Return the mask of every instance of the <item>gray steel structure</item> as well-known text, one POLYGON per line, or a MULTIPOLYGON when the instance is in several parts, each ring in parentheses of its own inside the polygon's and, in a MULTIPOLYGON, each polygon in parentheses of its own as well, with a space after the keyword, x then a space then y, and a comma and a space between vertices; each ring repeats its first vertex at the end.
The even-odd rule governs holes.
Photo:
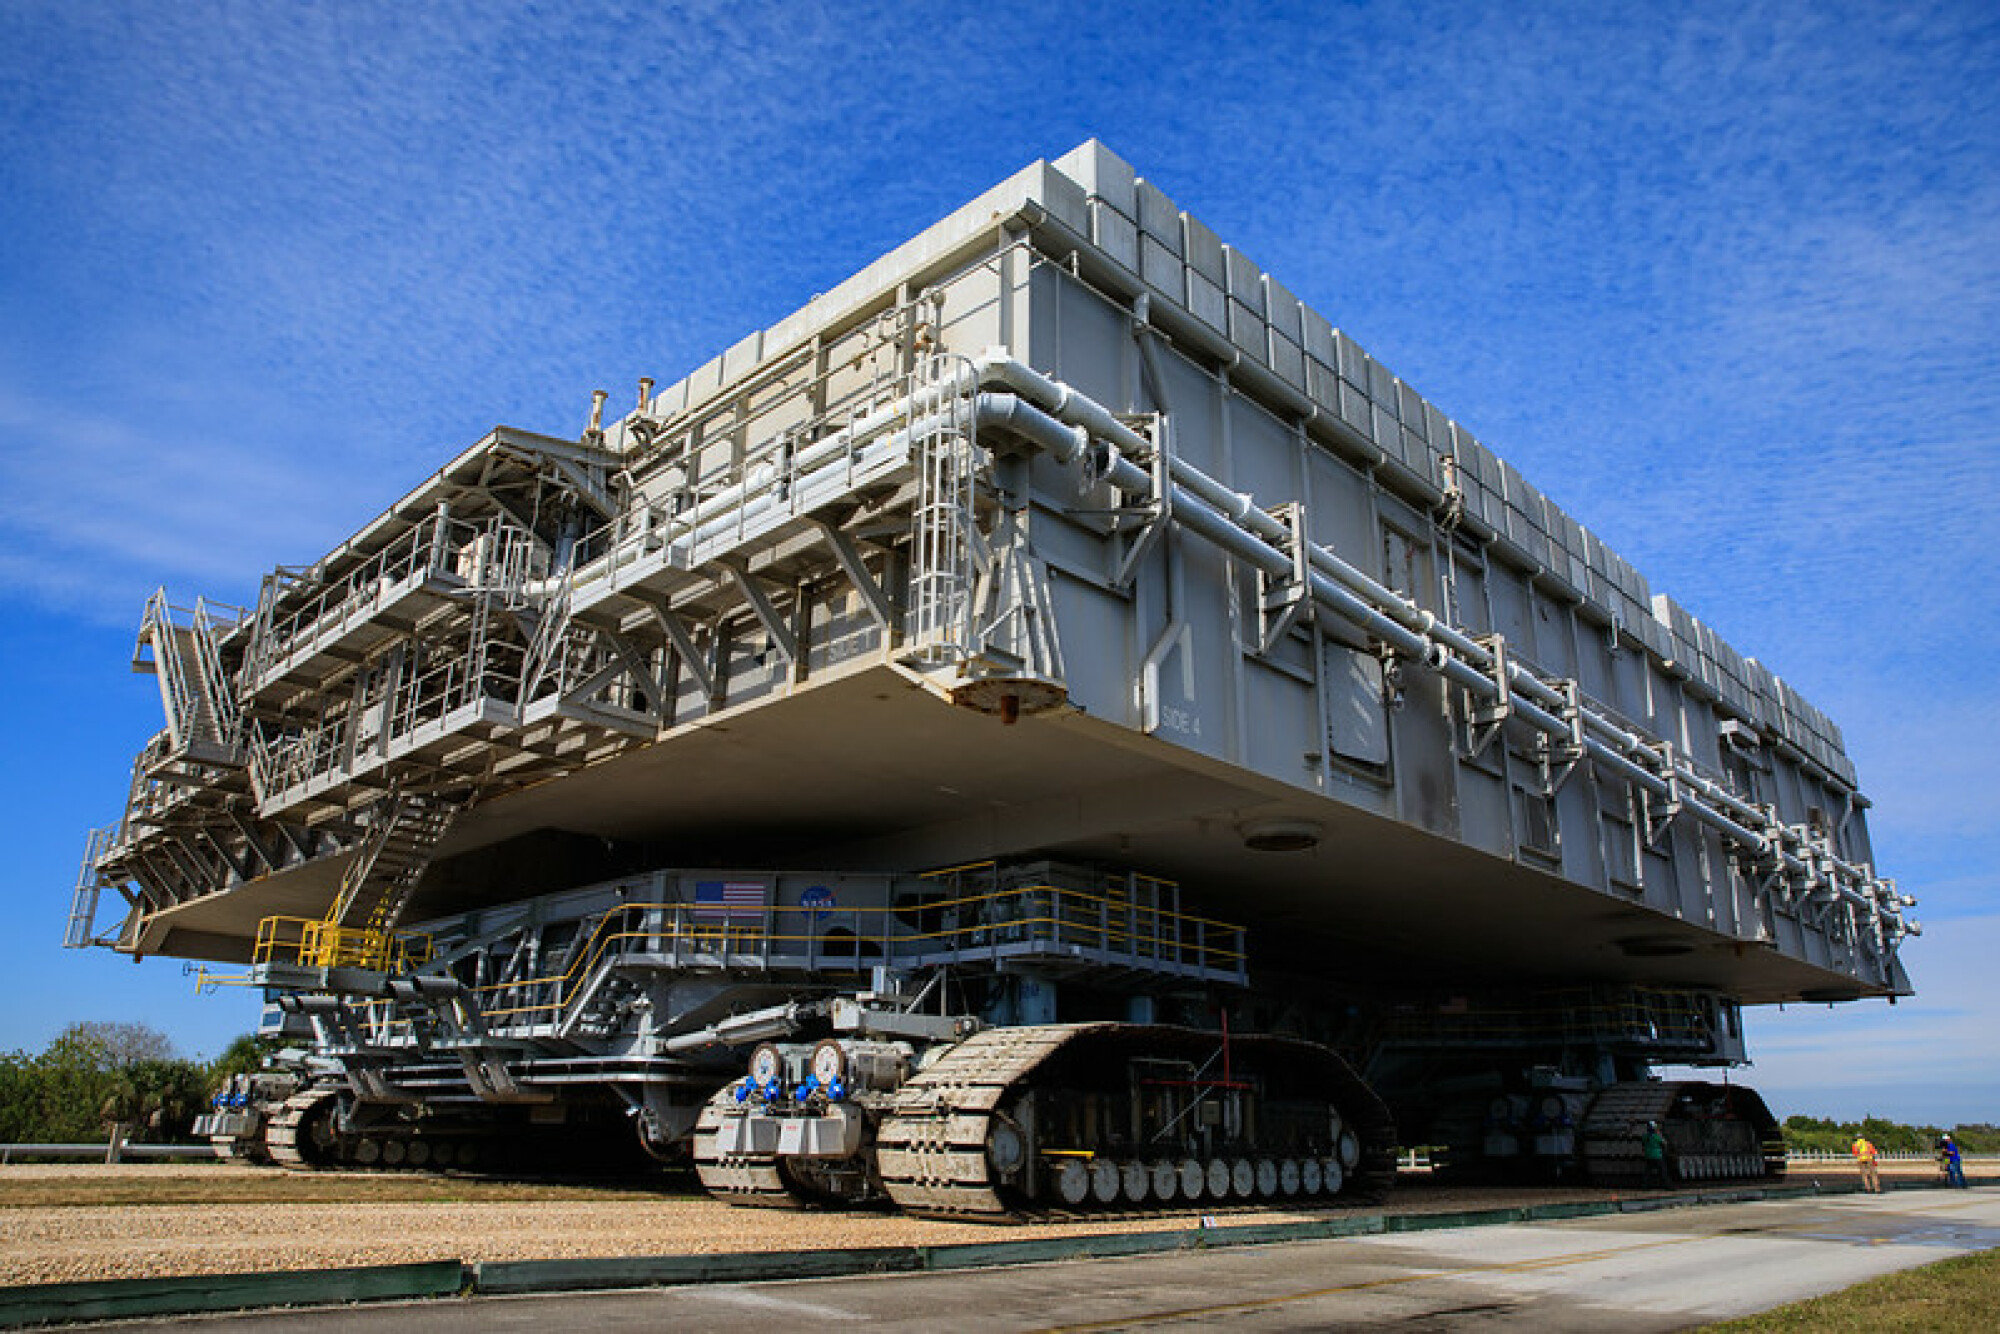
POLYGON ((1279 975, 1354 995, 1656 986, 1712 996, 1725 1012, 1700 1056, 1741 1058, 1734 1004, 1903 995, 1907 897, 1875 872, 1857 780, 1834 724, 1758 661, 1743 657, 1343 333, 1096 142, 1020 173, 789 317, 608 422, 600 392, 580 440, 497 428, 312 567, 268 576, 256 608, 148 606, 136 657, 159 676, 168 724, 137 759, 123 819, 91 838, 67 943, 269 966, 291 939, 277 918, 327 924, 307 963, 397 972, 383 941, 399 927, 672 865, 860 874, 1029 857, 1134 868, 1181 885, 1188 909, 1248 924, 1251 984, 1279 975), (124 898, 123 922, 100 934, 96 904, 106 889, 124 898))

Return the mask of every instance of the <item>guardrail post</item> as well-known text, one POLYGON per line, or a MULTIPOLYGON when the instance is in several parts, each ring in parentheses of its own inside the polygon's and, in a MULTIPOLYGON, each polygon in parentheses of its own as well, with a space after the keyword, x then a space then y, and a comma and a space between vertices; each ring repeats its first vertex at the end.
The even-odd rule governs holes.
POLYGON ((105 1160, 106 1164, 115 1164, 120 1163, 129 1128, 128 1123, 114 1121, 111 1125, 105 1160))

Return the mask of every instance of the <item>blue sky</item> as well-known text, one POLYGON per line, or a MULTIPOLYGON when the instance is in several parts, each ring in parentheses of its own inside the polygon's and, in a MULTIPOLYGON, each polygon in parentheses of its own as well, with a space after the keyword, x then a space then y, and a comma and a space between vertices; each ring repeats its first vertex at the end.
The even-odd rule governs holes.
POLYGON ((1903 1003, 1753 1013, 1751 1073, 1781 1111, 2000 1121, 2000 1029, 1988 961, 2000 954, 1999 844, 1986 770, 1999 750, 2000 570, 2000 11, 1979 3, 1648 6, 1449 4, 974 6, 131 4, 13 0, 0 8, 0 693, 0 808, 9 854, 0 873, 0 1048, 36 1047, 73 1018, 148 1018, 208 1054, 253 1020, 241 996, 196 998, 178 965, 56 947, 87 828, 116 817, 132 753, 160 724, 154 683, 125 671, 142 602, 153 587, 241 602, 273 564, 308 562, 497 421, 562 434, 582 428, 590 389, 674 378, 812 297, 1022 165, 1096 135, 1481 437, 1741 650, 1765 660, 1839 721, 1859 768, 1882 867, 1919 895, 1927 934, 1904 951, 1921 994, 1903 1003))

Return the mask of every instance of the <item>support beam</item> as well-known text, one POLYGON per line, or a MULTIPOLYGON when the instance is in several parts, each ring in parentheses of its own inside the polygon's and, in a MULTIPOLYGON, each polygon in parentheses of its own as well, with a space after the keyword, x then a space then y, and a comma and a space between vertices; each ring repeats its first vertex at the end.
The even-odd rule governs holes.
POLYGON ((824 520, 814 520, 829 545, 848 580, 862 598, 865 607, 880 629, 889 633, 893 624, 893 609, 888 596, 868 571, 864 559, 849 537, 833 524, 824 520))
POLYGON ((280 858, 262 838, 254 823, 239 810, 232 806, 227 813, 231 821, 243 838, 248 848, 264 865, 269 872, 280 868, 280 858))
POLYGON ((727 570, 739 591, 772 641, 788 661, 796 661, 798 656, 797 641, 790 628, 775 608, 761 582, 749 573, 739 561, 721 561, 722 567, 727 570))
POLYGON ((648 597, 637 589, 629 591, 629 595, 641 599, 652 613, 671 644, 681 664, 695 679, 705 698, 712 702, 716 697, 716 684, 707 657, 698 646, 685 622, 664 599, 648 597))

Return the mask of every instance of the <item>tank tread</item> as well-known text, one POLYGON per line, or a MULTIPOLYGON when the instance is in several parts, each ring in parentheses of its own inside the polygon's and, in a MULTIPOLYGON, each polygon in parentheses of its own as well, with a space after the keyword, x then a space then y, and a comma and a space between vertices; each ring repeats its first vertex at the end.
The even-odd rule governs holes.
MULTIPOLYGON (((1196 1203, 1162 1199, 1153 1207, 1075 1212, 1060 1205, 1033 1204, 1002 1194, 992 1175, 987 1150, 996 1112, 1024 1079, 1067 1044, 1085 1034, 1132 1028, 1118 1022, 991 1029, 959 1044, 903 1086, 877 1132, 877 1164, 886 1193, 906 1213, 947 1219, 1003 1221, 1073 1217, 1145 1216, 1196 1203)), ((1379 1102, 1331 1051, 1325 1053, 1331 1084, 1361 1133, 1363 1152, 1344 1172, 1349 1199, 1378 1199, 1394 1178, 1393 1131, 1379 1102)), ((1267 1161, 1265 1174, 1259 1174, 1255 1160, 1268 1154, 1238 1159, 1232 1173, 1253 1176, 1202 1196, 1202 1208, 1254 1195, 1268 1201, 1316 1194, 1297 1185, 1290 1191, 1280 1188, 1277 1161, 1267 1161)), ((1160 1037, 1170 1041, 1189 1035, 1164 1028, 1160 1037)))
POLYGON ((812 1208, 815 1202, 786 1183, 774 1155, 735 1155, 724 1158, 717 1150, 717 1137, 727 1110, 734 1102, 733 1084, 717 1092, 704 1106, 692 1134, 692 1157, 699 1181, 709 1193, 734 1205, 788 1209, 812 1208))
POLYGON ((956 1219, 1010 1219, 1016 1215, 994 1190, 987 1158, 987 1140, 993 1112, 1013 1085, 1070 1039, 1094 1025, 1051 1025, 990 1029, 966 1039, 901 1087, 877 1135, 877 1164, 885 1189, 897 1207, 912 1215, 956 1219))
POLYGON ((1775 1124, 1760 1098, 1751 1090, 1739 1086, 1724 1093, 1732 1102, 1735 1131, 1728 1139, 1691 1136, 1689 1126, 1674 1119, 1676 1103, 1690 1090, 1709 1091, 1713 1087, 1691 1082, 1645 1081, 1613 1085, 1598 1095, 1580 1125, 1580 1145, 1586 1171, 1594 1182, 1606 1185, 1630 1185, 1644 1178, 1645 1165, 1637 1129, 1651 1121, 1665 1128, 1672 1148, 1674 1174, 1682 1181, 1754 1179, 1782 1174, 1783 1165, 1775 1124), (1759 1143, 1761 1139, 1774 1140, 1773 1146, 1759 1143))
POLYGON ((321 1164, 307 1159, 305 1145, 301 1143, 300 1132, 313 1112, 331 1102, 337 1095, 337 1090, 330 1088, 317 1088, 296 1092, 271 1114, 265 1129, 264 1144, 272 1162, 289 1170, 306 1171, 316 1169, 321 1164))

